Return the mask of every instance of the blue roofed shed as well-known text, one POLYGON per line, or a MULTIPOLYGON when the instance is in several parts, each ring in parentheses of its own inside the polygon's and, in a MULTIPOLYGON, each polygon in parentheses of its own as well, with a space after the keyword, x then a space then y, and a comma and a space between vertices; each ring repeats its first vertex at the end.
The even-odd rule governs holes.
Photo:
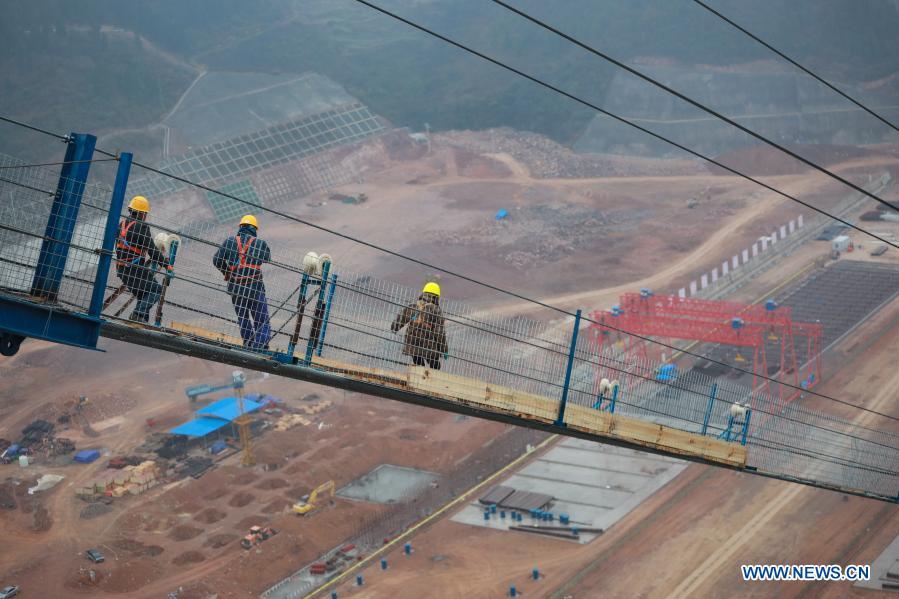
MULTIPOLYGON (((182 435, 194 438, 202 438, 232 423, 237 417, 241 415, 239 399, 234 397, 227 397, 210 404, 196 411, 194 419, 169 430, 170 434, 182 435)), ((263 404, 244 397, 244 413, 251 413, 260 409, 263 404)))

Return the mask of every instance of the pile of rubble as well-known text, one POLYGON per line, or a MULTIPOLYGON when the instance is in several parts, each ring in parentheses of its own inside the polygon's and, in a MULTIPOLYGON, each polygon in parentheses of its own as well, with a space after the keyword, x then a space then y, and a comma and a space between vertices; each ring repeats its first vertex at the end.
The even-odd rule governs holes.
POLYGON ((691 161, 677 160, 637 159, 610 155, 590 154, 580 154, 542 135, 505 128, 496 128, 483 131, 453 131, 435 134, 434 138, 438 143, 467 149, 481 154, 506 153, 525 165, 534 178, 569 178, 573 179, 618 176, 661 176, 708 172, 703 166, 691 161))
POLYGON ((430 232, 438 244, 469 246, 488 243, 503 253, 503 259, 514 268, 521 269, 556 261, 577 251, 595 245, 600 236, 635 229, 638 222, 650 214, 645 211, 626 211, 604 212, 570 204, 538 204, 518 207, 502 220, 486 220, 479 225, 462 230, 430 232))

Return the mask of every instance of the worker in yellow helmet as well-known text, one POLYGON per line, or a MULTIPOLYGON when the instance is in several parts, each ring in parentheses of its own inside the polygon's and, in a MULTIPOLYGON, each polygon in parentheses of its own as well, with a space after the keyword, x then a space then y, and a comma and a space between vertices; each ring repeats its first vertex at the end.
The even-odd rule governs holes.
POLYGON ((272 335, 267 304, 266 293, 261 270, 263 264, 271 261, 271 251, 267 243, 258 237, 258 221, 254 215, 245 215, 240 221, 238 232, 234 237, 230 237, 222 243, 213 259, 213 264, 223 275, 228 284, 228 290, 237 318, 244 347, 252 349, 267 349, 272 335))
POLYGON ((445 331, 445 320, 439 305, 441 292, 439 284, 429 281, 424 287, 418 300, 403 309, 391 325, 391 331, 396 332, 405 326, 406 328, 403 353, 411 357, 415 366, 427 366, 435 370, 441 370, 440 358, 448 359, 448 348, 445 331))
POLYGON ((135 308, 130 316, 131 320, 145 323, 149 321, 149 311, 158 300, 163 288, 155 279, 155 263, 168 269, 172 269, 167 257, 162 254, 154 243, 150 228, 146 222, 150 209, 149 201, 144 196, 134 196, 129 203, 127 216, 122 219, 115 249, 116 257, 116 273, 124 285, 137 301, 135 308))

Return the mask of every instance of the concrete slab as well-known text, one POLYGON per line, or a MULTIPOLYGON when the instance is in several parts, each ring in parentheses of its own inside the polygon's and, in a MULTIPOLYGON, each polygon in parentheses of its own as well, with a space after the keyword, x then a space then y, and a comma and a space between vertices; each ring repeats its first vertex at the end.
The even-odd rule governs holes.
MULTIPOLYGON (((606 530, 686 467, 686 463, 672 458, 657 456, 623 448, 609 446, 578 439, 565 439, 543 455, 527 464, 500 483, 518 490, 548 494, 555 498, 547 509, 557 517, 553 524, 558 525, 558 514, 567 513, 573 525, 600 528, 606 530)), ((485 521, 483 506, 474 501, 451 518, 456 522, 508 531, 513 522, 509 513, 503 519, 498 512, 485 521)), ((580 544, 590 543, 597 535, 581 533, 580 544)), ((536 523, 527 513, 522 524, 536 523)), ((513 531, 509 534, 527 535, 527 533, 513 531)))
POLYGON ((339 490, 336 494, 343 498, 379 503, 391 503, 413 497, 426 486, 440 478, 435 473, 387 464, 381 464, 370 472, 358 478, 339 490))

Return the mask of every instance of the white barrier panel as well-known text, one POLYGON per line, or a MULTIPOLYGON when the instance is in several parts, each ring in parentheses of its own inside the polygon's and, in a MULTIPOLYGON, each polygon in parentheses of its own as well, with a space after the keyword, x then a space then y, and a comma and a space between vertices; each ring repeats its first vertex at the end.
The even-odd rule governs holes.
POLYGON ((700 286, 701 284, 701 289, 705 289, 708 285, 708 276, 707 274, 703 274, 702 276, 701 274, 701 279, 700 286))
POLYGON ((751 249, 752 253, 752 257, 755 258, 758 254, 759 252, 758 247, 759 243, 757 242, 755 243, 754 243, 751 249))
POLYGON ((794 220, 790 220, 788 224, 788 230, 791 235, 795 230, 795 222, 794 220))
POLYGON ((684 298, 686 298, 686 289, 684 288, 680 288, 678 292, 678 296, 683 299, 684 298))
POLYGON ((711 279, 713 283, 717 281, 718 279, 718 271, 717 267, 712 270, 711 277, 711 279))
POLYGON ((726 276, 728 274, 729 270, 729 265, 727 261, 726 261, 722 263, 722 276, 726 276))
POLYGON ((786 226, 781 226, 780 229, 780 238, 782 239, 786 237, 786 226))
POLYGON ((799 215, 797 219, 798 228, 802 228, 803 226, 803 215, 799 215))
POLYGON ((733 270, 734 269, 736 269, 739 265, 739 260, 738 255, 734 255, 731 260, 733 270))
POLYGON ((772 232, 770 236, 772 245, 776 243, 778 239, 777 236, 777 232, 776 230, 772 232))
POLYGON ((696 294, 697 290, 697 284, 695 280, 690 282, 690 295, 692 296, 696 294))
POLYGON ((742 263, 744 264, 748 262, 749 258, 749 250, 745 248, 742 252, 742 263))
POLYGON ((761 241, 761 251, 764 252, 767 248, 768 243, 769 239, 768 237, 763 237, 761 241))

